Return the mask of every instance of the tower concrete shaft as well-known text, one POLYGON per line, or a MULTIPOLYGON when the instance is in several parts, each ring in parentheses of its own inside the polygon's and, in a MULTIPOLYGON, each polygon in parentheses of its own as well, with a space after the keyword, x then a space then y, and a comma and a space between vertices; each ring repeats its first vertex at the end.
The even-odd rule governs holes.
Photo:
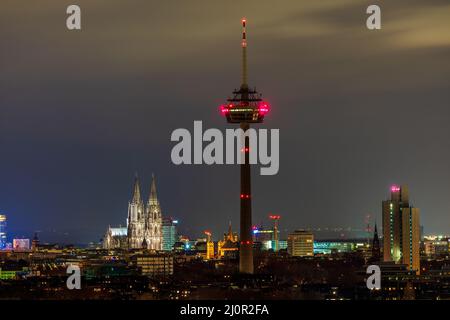
MULTIPOLYGON (((253 255, 252 226, 252 208, 251 185, 251 169, 249 159, 250 149, 249 136, 245 134, 244 139, 245 139, 244 148, 242 151, 245 155, 245 161, 241 165, 241 184, 240 207, 240 248, 239 271, 242 273, 253 274, 254 270, 253 261, 253 255)), ((249 128, 249 123, 241 123, 240 127, 245 133, 249 128)))

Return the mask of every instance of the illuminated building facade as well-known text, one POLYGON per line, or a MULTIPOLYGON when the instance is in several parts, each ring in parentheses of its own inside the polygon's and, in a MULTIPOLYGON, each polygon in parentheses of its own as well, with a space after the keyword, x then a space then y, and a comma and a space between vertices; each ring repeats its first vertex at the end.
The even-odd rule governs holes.
POLYGON ((264 227, 260 227, 258 228, 254 227, 253 230, 253 241, 256 242, 261 242, 269 241, 273 240, 274 236, 274 231, 269 229, 269 230, 262 228, 264 227))
POLYGON ((109 227, 106 233, 104 240, 103 245, 105 249, 127 249, 128 247, 127 227, 109 227))
POLYGON ((174 247, 174 245, 177 240, 177 229, 176 227, 178 223, 178 220, 175 220, 171 217, 166 217, 162 219, 162 250, 165 251, 172 251, 174 247))
POLYGON ((338 239, 332 240, 320 240, 314 241, 313 245, 315 254, 327 254, 348 253, 358 251, 363 251, 367 244, 361 239, 350 239, 346 240, 338 239))
POLYGON ((30 239, 13 239, 13 249, 16 250, 29 250, 30 248, 30 239))
POLYGON ((314 237, 312 232, 301 230, 297 230, 292 233, 288 235, 287 246, 288 254, 292 256, 304 257, 313 256, 314 254, 314 237))
POLYGON ((166 254, 149 254, 145 255, 137 255, 132 257, 132 263, 135 265, 142 275, 150 277, 159 276, 169 276, 173 274, 173 267, 174 263, 173 256, 166 254))
POLYGON ((6 271, 1 269, 3 268, 0 268, 0 280, 12 280, 16 279, 16 276, 17 272, 15 271, 6 271))
POLYGON ((212 233, 209 231, 205 231, 206 236, 207 234, 206 249, 206 255, 205 259, 208 260, 213 259, 215 258, 214 243, 212 240, 212 233))
POLYGON ((445 237, 441 236, 426 236, 425 235, 423 245, 424 243, 424 251, 425 255, 429 256, 433 256, 446 255, 450 252, 449 247, 450 249, 450 238, 445 237))
POLYGON ((0 213, 0 250, 5 249, 6 247, 7 235, 6 230, 7 224, 6 219, 6 215, 1 215, 0 213))
POLYGON ((109 227, 105 235, 103 243, 104 248, 109 249, 119 248, 140 249, 162 250, 162 219, 161 210, 156 191, 156 183, 153 175, 152 179, 150 195, 146 206, 141 196, 140 184, 137 176, 135 180, 132 199, 129 203, 128 209, 127 228, 113 228, 109 227))
POLYGON ((409 199, 409 194, 407 186, 391 186, 391 199, 382 202, 383 234, 383 260, 407 265, 409 270, 420 274, 420 232, 419 209, 410 206, 409 199))
POLYGON ((214 259, 215 257, 215 253, 214 242, 212 241, 208 241, 207 244, 207 249, 206 258, 207 260, 214 259))
POLYGON ((34 252, 35 251, 38 249, 39 245, 39 240, 37 232, 36 234, 35 232, 32 242, 31 248, 34 252))
POLYGON ((231 221, 228 229, 228 233, 224 234, 224 236, 223 240, 219 241, 218 242, 218 254, 219 258, 226 257, 235 257, 239 249, 238 242, 238 238, 237 234, 233 233, 231 225, 231 221))

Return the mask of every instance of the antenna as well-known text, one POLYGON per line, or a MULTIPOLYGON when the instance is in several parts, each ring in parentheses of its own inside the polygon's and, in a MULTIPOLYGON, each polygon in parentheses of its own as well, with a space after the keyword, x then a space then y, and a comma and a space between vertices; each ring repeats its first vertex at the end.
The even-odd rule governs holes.
POLYGON ((247 71, 247 49, 246 28, 246 18, 242 18, 242 44, 241 42, 242 48, 242 80, 241 89, 246 89, 248 88, 247 71))

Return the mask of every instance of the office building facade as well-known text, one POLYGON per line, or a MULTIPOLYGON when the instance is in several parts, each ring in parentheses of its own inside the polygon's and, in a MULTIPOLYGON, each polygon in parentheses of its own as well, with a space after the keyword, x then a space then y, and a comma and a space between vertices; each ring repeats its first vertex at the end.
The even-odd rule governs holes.
POLYGON ((314 237, 312 232, 301 230, 296 230, 296 231, 288 235, 287 246, 288 254, 292 256, 305 257, 314 256, 314 237))

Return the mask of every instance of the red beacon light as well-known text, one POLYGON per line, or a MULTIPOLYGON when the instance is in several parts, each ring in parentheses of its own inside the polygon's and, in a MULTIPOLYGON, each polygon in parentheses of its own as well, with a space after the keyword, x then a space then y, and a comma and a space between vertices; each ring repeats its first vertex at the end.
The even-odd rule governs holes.
POLYGON ((260 116, 264 116, 265 115, 269 112, 270 108, 267 102, 261 102, 258 107, 258 111, 260 115, 260 116))
POLYGON ((219 108, 220 111, 222 115, 226 115, 229 111, 228 106, 226 105, 221 105, 219 108))

